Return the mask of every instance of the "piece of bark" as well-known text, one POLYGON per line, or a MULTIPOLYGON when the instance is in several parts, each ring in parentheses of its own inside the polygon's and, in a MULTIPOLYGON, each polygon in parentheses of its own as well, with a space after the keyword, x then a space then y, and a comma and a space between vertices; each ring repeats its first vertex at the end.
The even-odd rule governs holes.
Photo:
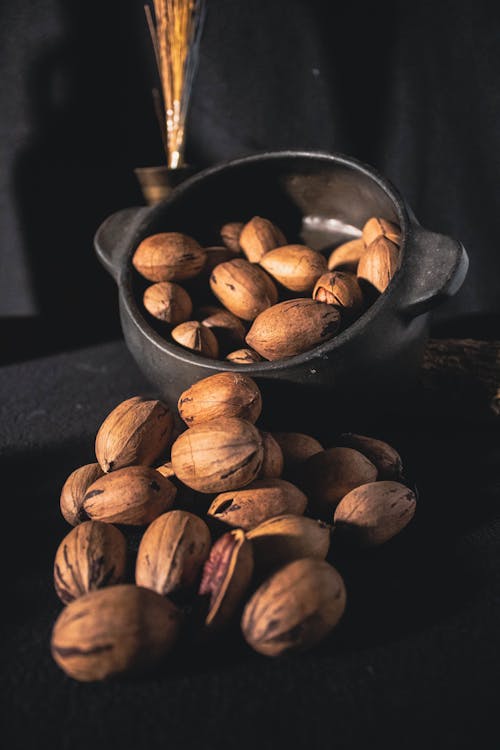
POLYGON ((420 383, 426 391, 438 393, 456 400, 465 398, 465 407, 469 404, 484 406, 487 412, 496 417, 500 417, 500 340, 454 339, 430 339, 425 348, 420 376, 420 383))

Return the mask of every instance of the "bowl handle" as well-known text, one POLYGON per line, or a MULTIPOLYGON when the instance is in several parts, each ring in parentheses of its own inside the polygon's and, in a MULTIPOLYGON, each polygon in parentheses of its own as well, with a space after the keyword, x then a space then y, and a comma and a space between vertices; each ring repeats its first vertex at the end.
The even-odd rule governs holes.
POLYGON ((121 265, 121 260, 129 247, 132 236, 136 231, 144 216, 150 211, 150 207, 131 207, 119 211, 107 217, 99 227, 94 236, 94 246, 97 256, 102 264, 118 284, 121 265))
POLYGON ((410 242, 413 246, 412 251, 405 260, 405 273, 407 281, 407 287, 402 296, 401 310, 406 315, 413 317, 429 311, 457 293, 463 283, 466 276, 469 264, 468 255, 462 243, 447 236, 428 231, 417 224, 413 224, 410 242))

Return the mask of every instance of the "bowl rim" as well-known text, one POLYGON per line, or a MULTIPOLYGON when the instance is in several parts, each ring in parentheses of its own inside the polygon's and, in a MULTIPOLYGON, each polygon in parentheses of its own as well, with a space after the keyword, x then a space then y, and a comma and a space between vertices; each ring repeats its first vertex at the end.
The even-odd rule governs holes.
POLYGON ((283 150, 261 151, 233 159, 223 161, 199 171, 181 183, 166 200, 154 205, 146 211, 129 242, 123 258, 118 284, 122 298, 132 319, 141 332, 153 345, 167 356, 186 364, 199 366, 209 371, 233 371, 259 376, 288 370, 296 366, 310 364, 312 360, 320 359, 349 342, 365 329, 397 293, 402 281, 409 234, 416 221, 401 194, 393 184, 373 167, 358 159, 339 152, 332 152, 321 150, 303 150, 285 149, 283 150), (378 185, 394 205, 402 232, 401 253, 401 263, 385 291, 352 323, 334 337, 305 352, 286 358, 271 361, 265 360, 249 364, 238 364, 225 359, 216 359, 203 356, 170 341, 154 330, 143 313, 133 292, 133 269, 131 258, 136 246, 136 239, 155 218, 162 215, 166 206, 175 205, 193 186, 215 175, 233 168, 249 164, 284 159, 310 159, 338 164, 362 173, 378 185))

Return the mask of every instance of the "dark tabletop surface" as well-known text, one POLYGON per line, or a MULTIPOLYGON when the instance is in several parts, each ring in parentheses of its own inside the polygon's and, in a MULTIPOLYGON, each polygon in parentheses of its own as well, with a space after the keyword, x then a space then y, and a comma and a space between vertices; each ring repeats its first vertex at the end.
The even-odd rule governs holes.
POLYGON ((3 614, 5 636, 2 640, 2 733, 5 748, 53 747, 76 748, 259 748, 297 747, 498 748, 497 734, 499 698, 500 634, 500 430, 490 424, 451 422, 428 414, 381 428, 378 436, 392 439, 409 465, 419 493, 418 512, 414 522, 396 539, 364 556, 333 559, 346 579, 349 603, 342 623, 327 641, 308 653, 275 661, 259 656, 243 645, 236 630, 205 646, 183 646, 160 672, 152 676, 100 684, 79 684, 66 677, 52 661, 49 649, 51 628, 62 607, 52 588, 52 562, 58 543, 69 529, 59 512, 59 491, 68 474, 77 466, 94 460, 93 441, 101 421, 119 401, 136 394, 153 393, 121 341, 5 367, 0 370, 0 446, 3 508, 4 584, 8 589, 3 614))

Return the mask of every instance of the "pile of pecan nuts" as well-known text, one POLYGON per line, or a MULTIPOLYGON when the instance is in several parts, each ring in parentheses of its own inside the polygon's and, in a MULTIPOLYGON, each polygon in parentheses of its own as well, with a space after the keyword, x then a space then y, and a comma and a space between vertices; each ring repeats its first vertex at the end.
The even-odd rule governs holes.
POLYGON ((267 360, 279 360, 303 353, 331 339, 355 321, 387 287, 400 263, 401 232, 395 224, 383 218, 373 216, 365 223, 360 236, 335 248, 328 259, 323 253, 301 244, 288 244, 283 232, 268 219, 256 216, 245 224, 234 221, 220 228, 220 245, 203 247, 191 236, 177 232, 162 232, 145 237, 134 251, 132 265, 147 285, 141 294, 145 313, 167 339, 206 357, 246 364, 267 360))
POLYGON ((415 515, 416 497, 404 483, 401 459, 396 450, 380 439, 349 433, 341 435, 334 446, 326 449, 311 435, 262 431, 257 424, 262 410, 261 392, 254 380, 241 373, 221 372, 197 382, 179 396, 177 416, 162 401, 134 396, 117 405, 98 429, 95 444, 96 462, 76 469, 63 485, 60 502, 63 517, 74 527, 61 542, 54 561, 54 587, 64 607, 54 625, 51 644, 53 658, 66 673, 77 680, 90 681, 158 667, 179 644, 181 635, 214 639, 229 628, 239 628, 246 643, 262 655, 275 656, 311 647, 330 634, 342 617, 347 602, 343 577, 326 559, 338 542, 353 550, 383 544, 400 532, 415 515), (133 548, 125 533, 134 526, 141 540, 133 548))

